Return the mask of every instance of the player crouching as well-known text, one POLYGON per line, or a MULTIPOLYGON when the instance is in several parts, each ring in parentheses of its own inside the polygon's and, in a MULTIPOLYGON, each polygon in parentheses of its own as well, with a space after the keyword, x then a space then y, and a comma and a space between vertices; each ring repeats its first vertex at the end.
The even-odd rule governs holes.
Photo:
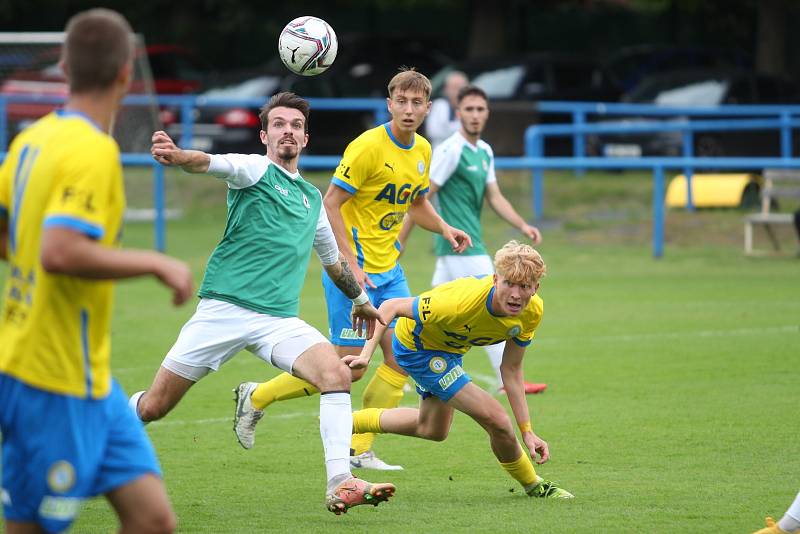
MULTIPOLYGON (((511 241, 495 254, 495 276, 461 278, 441 285, 416 297, 389 299, 379 307, 385 325, 399 316, 392 340, 397 362, 415 381, 422 399, 419 408, 367 409, 353 412, 353 432, 393 433, 438 441, 446 440, 453 418, 453 409, 471 416, 489 434, 491 447, 502 468, 521 484, 530 497, 573 499, 572 494, 537 475, 532 460, 541 465, 549 459, 548 445, 532 431, 524 389, 522 363, 526 346, 530 344, 543 315, 543 301, 536 293, 546 268, 540 254, 530 246, 511 241), (507 341, 500 370, 509 402, 530 455, 526 454, 518 442, 508 414, 496 398, 473 383, 462 367, 462 356, 472 347, 507 341)), ((358 355, 347 356, 343 359, 353 369, 367 366, 386 326, 378 325, 372 338, 358 355)))

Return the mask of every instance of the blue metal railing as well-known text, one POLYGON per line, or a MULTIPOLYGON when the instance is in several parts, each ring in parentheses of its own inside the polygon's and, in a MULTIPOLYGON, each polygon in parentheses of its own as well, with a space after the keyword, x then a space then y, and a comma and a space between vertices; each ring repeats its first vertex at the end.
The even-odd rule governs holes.
MULTIPOLYGON (((609 103, 541 102, 536 106, 541 113, 567 113, 573 115, 573 124, 530 126, 525 133, 525 156, 519 158, 497 157, 495 163, 497 169, 531 169, 533 186, 533 213, 540 219, 544 208, 543 170, 548 169, 650 169, 653 173, 653 256, 663 256, 664 212, 664 170, 682 168, 687 178, 687 208, 692 209, 691 178, 694 169, 708 168, 725 169, 757 168, 800 168, 800 160, 791 157, 792 129, 800 127, 800 106, 720 106, 712 108, 678 107, 609 103), (781 158, 693 158, 693 134, 701 131, 760 130, 777 128, 781 133, 781 158), (595 133, 648 133, 670 131, 682 133, 683 157, 608 158, 585 157, 585 135, 595 133), (592 115, 633 115, 657 117, 678 116, 694 116, 763 117, 754 119, 707 120, 679 122, 587 123, 586 117, 592 115), (574 158, 544 157, 544 139, 548 136, 572 136, 575 142, 574 158)), ((191 146, 194 127, 194 109, 198 107, 260 107, 264 99, 227 99, 177 95, 130 95, 124 100, 127 105, 146 105, 175 106, 181 109, 181 136, 178 144, 184 147, 191 146)), ((164 168, 153 161, 149 154, 122 154, 122 164, 134 166, 150 166, 153 170, 153 201, 155 213, 155 249, 164 250, 166 245, 165 230, 164 168)), ((389 119, 384 99, 347 99, 309 98, 313 110, 371 111, 377 125, 389 119)), ((7 147, 7 104, 14 103, 61 104, 65 98, 58 96, 0 94, 0 151, 7 147)), ((339 162, 340 156, 306 155, 301 158, 301 167, 305 169, 334 169, 339 162)), ((0 152, 0 162, 6 156, 0 152)))

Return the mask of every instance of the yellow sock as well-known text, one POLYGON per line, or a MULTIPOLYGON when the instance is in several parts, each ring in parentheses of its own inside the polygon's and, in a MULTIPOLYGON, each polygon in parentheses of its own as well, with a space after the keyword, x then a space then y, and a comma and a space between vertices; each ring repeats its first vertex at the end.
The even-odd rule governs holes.
POLYGON ((536 473, 532 462, 529 456, 523 450, 521 455, 518 459, 511 462, 499 462, 502 468, 507 472, 524 487, 527 488, 539 482, 539 478, 536 473))
POLYGON ((383 408, 368 408, 353 412, 353 434, 360 434, 366 432, 382 433, 382 429, 380 425, 380 416, 386 410, 383 408))
MULTIPOLYGON (((393 408, 398 406, 403 396, 403 387, 406 382, 407 376, 393 369, 385 364, 381 364, 364 391, 362 404, 363 408, 393 408)), ((375 433, 355 433, 352 438, 351 447, 356 455, 370 450, 375 438, 375 433)))
POLYGON ((313 385, 299 378, 286 373, 282 373, 276 377, 266 382, 259 384, 252 394, 251 399, 252 404, 255 409, 262 410, 275 401, 284 400, 313 395, 319 391, 313 385))

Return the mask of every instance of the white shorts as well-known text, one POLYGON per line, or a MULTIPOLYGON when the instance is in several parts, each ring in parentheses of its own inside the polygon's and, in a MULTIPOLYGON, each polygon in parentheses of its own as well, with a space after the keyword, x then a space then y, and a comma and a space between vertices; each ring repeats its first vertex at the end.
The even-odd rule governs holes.
POLYGON ((236 354, 245 349, 271 365, 290 373, 297 357, 313 345, 329 342, 321 333, 297 317, 276 317, 252 311, 233 304, 218 300, 203 298, 199 303, 195 313, 182 329, 175 343, 165 358, 162 366, 185 378, 196 382, 211 371, 215 371, 236 354))
POLYGON ((434 287, 453 280, 464 277, 485 275, 494 273, 493 263, 489 255, 445 255, 447 256, 438 256, 434 273, 431 284, 434 287))

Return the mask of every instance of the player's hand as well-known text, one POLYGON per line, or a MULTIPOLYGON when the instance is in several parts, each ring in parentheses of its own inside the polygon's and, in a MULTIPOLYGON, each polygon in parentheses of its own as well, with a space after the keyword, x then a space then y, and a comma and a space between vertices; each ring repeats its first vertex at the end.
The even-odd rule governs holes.
POLYGON ((154 159, 159 163, 170 166, 186 164, 186 158, 183 150, 178 147, 167 133, 163 131, 156 131, 151 138, 152 144, 151 149, 151 153, 154 159))
POLYGON ((159 255, 159 260, 154 273, 157 278, 165 285, 173 290, 173 304, 177 306, 186 302, 193 295, 194 284, 192 272, 187 264, 164 255, 159 255))
POLYGON ((450 244, 454 252, 459 253, 464 252, 467 248, 472 246, 472 241, 469 235, 465 232, 459 229, 449 226, 447 226, 442 233, 442 235, 450 244))
POLYGON ((352 328, 360 337, 365 329, 366 331, 366 339, 371 339, 374 334, 376 320, 385 325, 379 311, 369 301, 361 305, 353 305, 351 314, 352 324, 352 328))
POLYGON ((541 233, 537 227, 524 223, 520 230, 523 234, 531 240, 534 245, 541 243, 542 239, 541 233))
POLYGON ((360 355, 345 355, 342 360, 349 368, 354 369, 364 369, 368 367, 370 360, 370 358, 365 355, 358 354, 360 355))
POLYGON ((363 288, 361 289, 366 289, 367 286, 371 288, 375 288, 377 287, 359 265, 351 262, 349 262, 350 268, 355 278, 359 284, 363 288))
POLYGON ((548 461, 550 456, 549 451, 548 444, 531 431, 523 433, 522 436, 527 448, 530 452, 531 457, 534 462, 538 464, 542 464, 548 461), (539 459, 536 458, 538 453, 539 459))

